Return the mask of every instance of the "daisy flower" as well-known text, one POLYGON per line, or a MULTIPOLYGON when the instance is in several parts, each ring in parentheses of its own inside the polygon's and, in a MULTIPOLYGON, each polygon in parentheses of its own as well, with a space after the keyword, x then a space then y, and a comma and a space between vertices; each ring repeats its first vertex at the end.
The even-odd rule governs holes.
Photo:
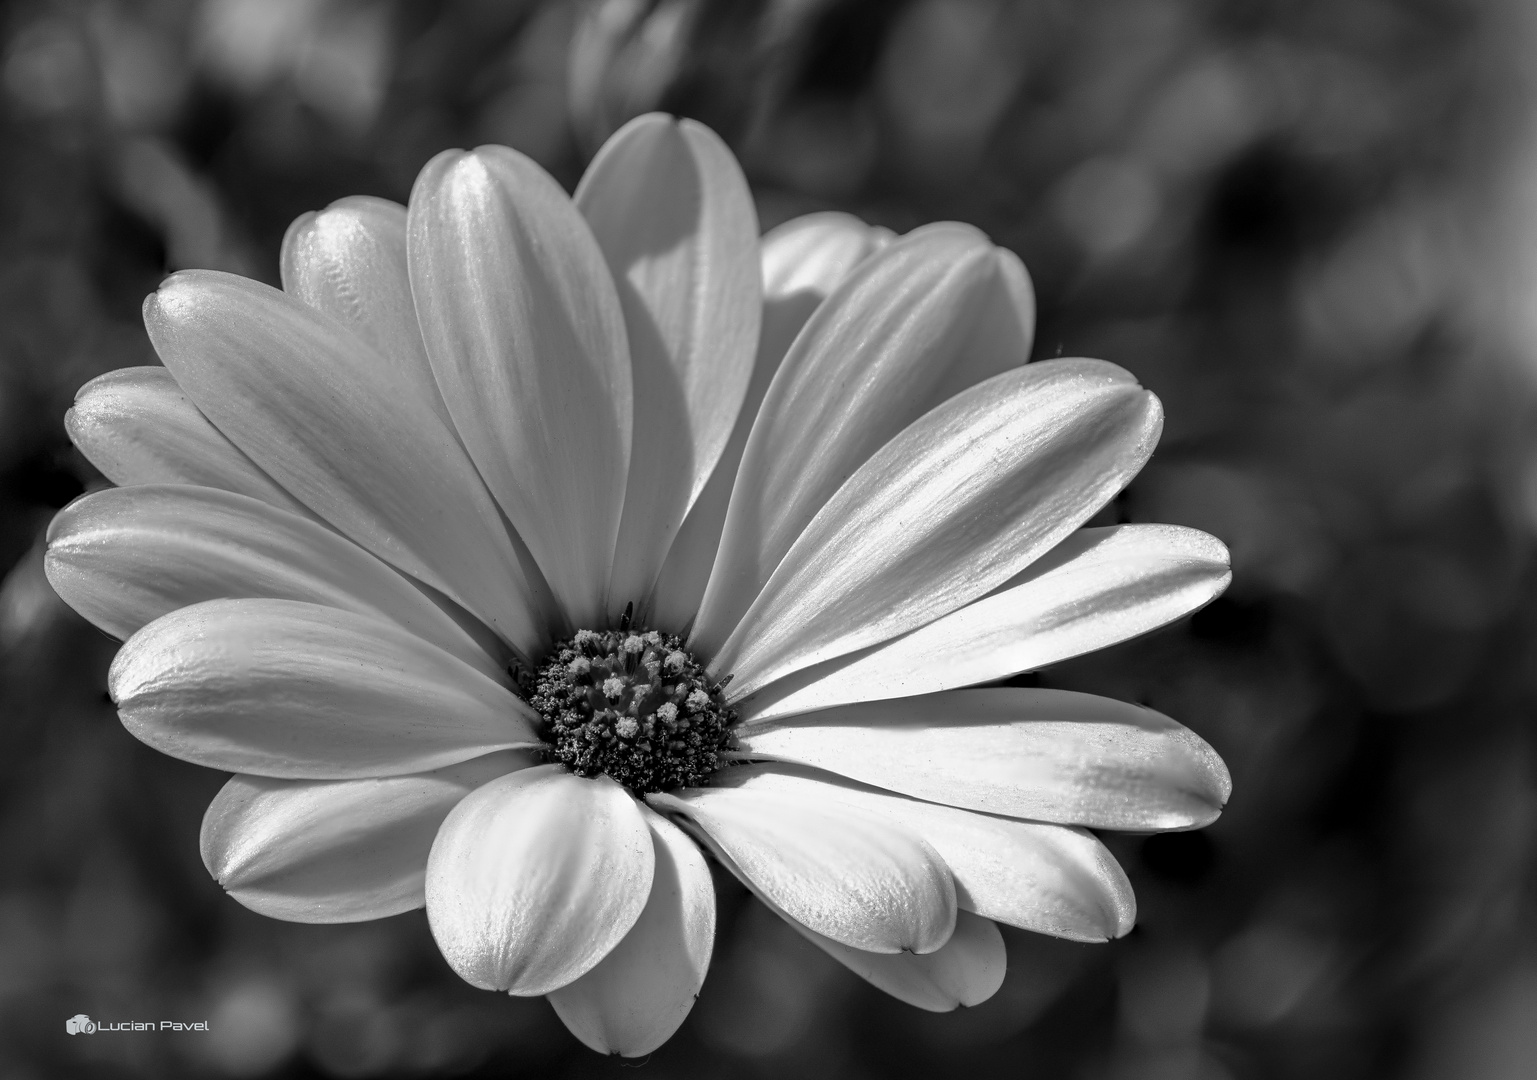
POLYGON ((1192 732, 1151 710, 1085 694, 985 685, 1146 632, 1210 601, 1229 581, 1226 549, 1201 532, 1157 525, 1082 528, 1146 462, 1162 426, 1159 402, 1120 367, 1087 358, 1029 363, 1034 297, 1022 264, 971 227, 948 222, 896 237, 839 214, 802 217, 759 239, 752 196, 730 151, 702 125, 655 115, 634 120, 601 150, 572 198, 530 159, 501 146, 440 153, 420 173, 408 206, 351 198, 295 221, 282 246, 282 291, 227 273, 182 271, 145 301, 144 320, 164 367, 119 369, 84 386, 65 422, 77 447, 117 486, 76 500, 51 525, 46 572, 63 599, 123 644, 108 683, 127 730, 172 757, 235 773, 207 810, 200 843, 209 872, 243 905, 279 919, 323 923, 376 919, 422 907, 446 962, 474 986, 548 998, 577 1037, 600 1052, 647 1054, 675 1032, 703 984, 715 933, 711 858, 808 939, 881 989, 932 1011, 983 1001, 1001 984, 1005 953, 997 922, 1086 942, 1124 935, 1135 917, 1128 879, 1090 829, 1187 830, 1214 820, 1231 786, 1220 758, 1192 732))

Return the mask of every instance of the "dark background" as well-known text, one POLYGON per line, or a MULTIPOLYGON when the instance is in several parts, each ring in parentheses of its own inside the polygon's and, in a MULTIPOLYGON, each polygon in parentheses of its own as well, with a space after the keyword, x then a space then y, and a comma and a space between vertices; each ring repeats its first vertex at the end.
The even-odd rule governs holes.
POLYGON ((546 1004, 471 990, 439 960, 421 913, 354 927, 303 927, 261 919, 222 895, 196 855, 199 817, 223 777, 158 755, 126 735, 103 695, 113 647, 54 598, 41 574, 40 536, 53 510, 100 479, 66 442, 60 420, 78 385, 106 369, 154 361, 137 315, 141 300, 171 268, 212 266, 275 281, 279 238, 293 216, 354 192, 404 199, 417 169, 440 148, 501 141, 529 153, 570 186, 600 141, 628 117, 656 107, 699 117, 724 134, 748 169, 765 227, 814 208, 843 208, 898 230, 946 217, 973 222, 1025 258, 1040 294, 1037 356, 1087 354, 1121 363, 1163 398, 1169 419, 1158 455, 1120 502, 1124 519, 1194 524, 1231 545, 1235 585, 1205 612, 1141 641, 1042 672, 1040 682, 1148 702, 1202 733, 1231 765, 1235 796, 1220 822, 1202 834, 1107 838, 1135 881, 1142 914, 1135 933, 1109 946, 1079 946, 1009 930, 1010 977, 992 1002, 945 1017, 912 1011, 864 985, 721 881, 721 935, 700 1005, 640 1076, 1505 1079, 1537 1075, 1537 943, 1532 870, 1537 807, 1532 748, 1537 599, 1531 554, 1537 518, 1537 81, 1528 76, 1537 23, 1524 0, 831 0, 388 3, 339 0, 11 0, 0 17, 0 856, 0 1074, 10 1077, 629 1075, 568 1037, 546 1004), (64 1035, 62 1020, 74 1015, 212 1020, 211 1035, 64 1035))

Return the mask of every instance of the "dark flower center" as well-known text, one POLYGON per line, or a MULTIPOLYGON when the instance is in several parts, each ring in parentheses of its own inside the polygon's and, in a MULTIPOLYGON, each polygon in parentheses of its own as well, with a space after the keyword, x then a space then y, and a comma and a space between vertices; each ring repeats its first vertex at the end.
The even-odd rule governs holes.
POLYGON ((627 617, 619 630, 583 630, 556 644, 527 689, 530 703, 543 720, 543 737, 550 746, 549 757, 585 777, 605 774, 639 794, 702 785, 721 764, 720 755, 728 746, 737 714, 724 704, 720 685, 711 683, 679 637, 628 626, 627 617))

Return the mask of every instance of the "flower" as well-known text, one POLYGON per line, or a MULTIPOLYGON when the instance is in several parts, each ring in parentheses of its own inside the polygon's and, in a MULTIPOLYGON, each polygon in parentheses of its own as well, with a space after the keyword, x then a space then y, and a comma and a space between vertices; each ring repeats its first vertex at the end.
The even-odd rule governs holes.
POLYGON ((1162 424, 1159 402, 1122 369, 1091 359, 1028 364, 1033 296, 1021 263, 967 225, 935 224, 898 238, 837 213, 799 218, 759 240, 751 194, 729 150, 700 124, 647 115, 604 146, 571 199, 529 159, 500 146, 438 155, 419 176, 408 207, 357 197, 295 221, 282 247, 283 292, 226 273, 178 272, 145 302, 145 324, 165 367, 116 370, 84 386, 65 423, 76 444, 118 487, 82 497, 49 529, 48 578, 75 610, 124 642, 108 684, 128 731, 164 753, 236 774, 209 806, 200 842, 208 870, 246 907, 285 920, 346 923, 423 907, 447 963, 475 986, 548 997, 571 1031, 597 1051, 644 1055, 676 1031, 703 982, 715 928, 708 853, 807 938, 878 987, 935 1011, 985 1000, 1002 981, 1000 922, 1083 941, 1123 935, 1135 917, 1129 881, 1090 829, 1196 828, 1216 818, 1230 790, 1223 762, 1195 734, 1153 711, 1080 693, 980 686, 1146 632, 1211 600, 1230 579, 1223 545, 1194 530, 1152 525, 1082 528, 1148 459, 1162 424))

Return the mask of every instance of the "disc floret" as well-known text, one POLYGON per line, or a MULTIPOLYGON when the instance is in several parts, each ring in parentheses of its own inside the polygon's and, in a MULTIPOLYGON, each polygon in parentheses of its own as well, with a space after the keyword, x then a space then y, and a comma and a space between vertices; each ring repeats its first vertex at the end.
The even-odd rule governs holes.
POLYGON ((712 683, 696 660, 683 647, 683 638, 628 625, 627 618, 619 630, 583 630, 556 644, 534 678, 528 701, 542 718, 549 757, 584 777, 607 775, 639 794, 704 784, 720 764, 738 716, 724 704, 720 685, 712 683))

